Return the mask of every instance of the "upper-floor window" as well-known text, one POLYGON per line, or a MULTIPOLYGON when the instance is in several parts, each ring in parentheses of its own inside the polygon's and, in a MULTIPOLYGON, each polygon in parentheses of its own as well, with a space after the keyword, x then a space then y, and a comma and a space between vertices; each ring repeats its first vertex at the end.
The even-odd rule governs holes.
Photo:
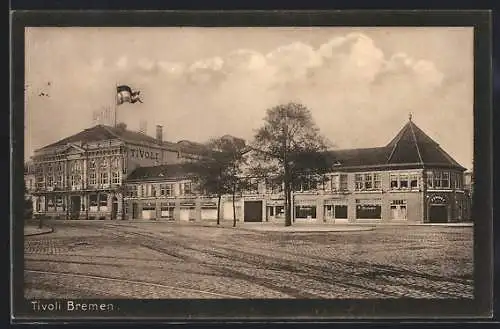
POLYGON ((91 185, 95 185, 96 183, 96 173, 94 172, 90 172, 89 175, 89 184, 91 185))
POLYGON ((99 163, 99 166, 100 170, 104 170, 108 168, 108 159, 104 158, 102 158, 99 163))
POLYGON ((138 195, 138 186, 136 185, 130 185, 128 189, 128 195, 131 197, 137 197, 138 195))
POLYGON ((111 166, 114 170, 115 169, 119 167, 119 163, 120 161, 119 157, 114 157, 112 158, 111 159, 111 166))
POLYGON ((256 178, 249 178, 247 181, 245 192, 254 194, 258 193, 258 188, 259 180, 256 178))
POLYGON ((453 173, 452 171, 451 175, 452 187, 454 188, 461 189, 463 186, 463 182, 464 178, 462 174, 460 173, 453 173))
POLYGON ((393 189, 407 189, 409 188, 414 189, 418 188, 419 184, 419 175, 415 173, 391 173, 390 176, 390 188, 393 189))
POLYGON ((187 182, 183 184, 183 189, 184 195, 191 195, 192 193, 192 186, 190 182, 187 182))
POLYGON ((436 171, 431 171, 427 172, 427 184, 428 188, 441 189, 447 189, 451 187, 450 177, 450 173, 446 171, 440 171, 434 170, 436 171))
POLYGON ((172 196, 172 193, 173 189, 172 184, 168 184, 168 183, 166 184, 160 184, 160 195, 163 196, 172 196))
POLYGON ((266 182, 266 191, 267 193, 276 194, 281 193, 283 190, 283 186, 282 182, 272 179, 267 179, 266 182))
POLYGON ((103 184, 108 184, 109 182, 108 172, 100 172, 100 183, 103 184))
POLYGON ((381 178, 380 173, 364 173, 362 174, 355 174, 355 190, 359 191, 362 190, 377 190, 381 188, 381 178))
POLYGON ((115 184, 119 184, 120 182, 120 175, 119 171, 113 171, 112 174, 112 183, 115 184))

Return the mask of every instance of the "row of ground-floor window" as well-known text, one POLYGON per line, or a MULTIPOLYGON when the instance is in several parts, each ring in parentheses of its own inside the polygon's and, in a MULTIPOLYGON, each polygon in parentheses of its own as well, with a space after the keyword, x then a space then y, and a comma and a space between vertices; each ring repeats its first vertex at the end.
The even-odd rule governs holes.
POLYGON ((103 191, 99 192, 79 193, 53 193, 42 195, 36 195, 32 196, 33 208, 33 213, 36 217, 40 215, 64 219, 118 219, 122 218, 123 200, 120 193, 109 191, 103 191))
MULTIPOLYGON (((336 223, 360 221, 366 220, 424 222, 449 222, 470 220, 470 201, 461 193, 431 194, 424 197, 422 193, 402 193, 396 197, 389 198, 378 195, 359 197, 359 195, 346 195, 336 199, 314 196, 304 196, 294 198, 292 202, 292 217, 294 221, 320 221, 336 223)), ((218 211, 217 199, 211 198, 176 199, 154 198, 122 198, 119 193, 109 192, 102 192, 77 195, 55 195, 34 197, 34 213, 69 219, 114 219, 184 221, 216 220, 218 211)), ((236 216, 237 221, 254 222, 262 222, 285 221, 285 205, 282 199, 243 197, 236 200, 233 206, 232 198, 222 198, 220 208, 220 218, 228 220, 236 216)))

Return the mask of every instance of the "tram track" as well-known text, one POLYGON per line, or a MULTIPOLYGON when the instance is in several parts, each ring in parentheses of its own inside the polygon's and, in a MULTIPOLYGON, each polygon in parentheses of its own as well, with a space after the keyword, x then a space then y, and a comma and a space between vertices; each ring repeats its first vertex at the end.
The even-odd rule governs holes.
MULTIPOLYGON (((311 279, 328 284, 369 291, 378 295, 393 298, 401 297, 405 292, 430 296, 440 296, 440 298, 462 298, 467 295, 463 290, 471 287, 472 283, 465 280, 446 278, 434 275, 389 268, 380 265, 360 262, 360 263, 328 259, 323 257, 315 257, 343 270, 334 273, 323 266, 309 264, 295 260, 283 266, 283 258, 240 250, 215 242, 208 243, 209 248, 202 250, 188 246, 181 238, 175 238, 175 244, 185 249, 208 254, 223 259, 230 259, 278 271, 297 276, 307 279, 311 279), (381 286, 399 286, 402 292, 390 292, 385 289, 377 288, 372 286, 375 281, 381 286), (462 288, 452 292, 442 287, 444 285, 458 285, 462 288), (413 282, 407 283, 397 278, 409 277, 414 280, 427 281, 420 283, 413 282), (354 274, 359 271, 363 274, 354 274)), ((158 237, 155 233, 145 232, 128 231, 124 234, 152 239, 158 237)), ((280 250, 273 250, 274 253, 297 257, 297 256, 307 258, 307 255, 280 250)), ((252 245, 252 249, 265 252, 265 249, 252 245)), ((239 275, 232 268, 229 272, 234 275, 239 275)))
POLYGON ((44 275, 63 276, 77 278, 82 278, 96 280, 101 280, 119 283, 122 283, 134 285, 139 285, 153 287, 162 289, 166 289, 188 293, 194 293, 198 296, 203 295, 220 298, 241 299, 245 297, 235 295, 219 293, 203 290, 181 287, 177 285, 175 286, 149 282, 140 280, 136 280, 124 279, 108 276, 102 275, 92 275, 76 273, 69 272, 57 271, 36 270, 27 268, 28 269, 23 270, 27 273, 32 273, 44 275))
POLYGON ((231 236, 229 242, 222 243, 210 238, 206 240, 195 240, 184 231, 176 232, 155 232, 145 231, 139 226, 135 225, 110 223, 95 229, 103 234, 133 245, 137 245, 174 258, 179 261, 203 266, 219 274, 221 278, 225 277, 243 280, 295 298, 306 299, 324 299, 328 288, 342 287, 347 291, 355 291, 376 298, 400 298, 408 295, 423 298, 469 298, 473 288, 471 280, 443 277, 438 275, 397 268, 387 265, 328 258, 320 255, 314 255, 314 263, 299 259, 312 258, 308 254, 289 250, 273 249, 271 255, 265 253, 270 251, 257 243, 251 245, 241 244, 231 236), (299 286, 300 280, 318 283, 319 292, 299 286), (232 249, 228 244, 234 243, 232 249))

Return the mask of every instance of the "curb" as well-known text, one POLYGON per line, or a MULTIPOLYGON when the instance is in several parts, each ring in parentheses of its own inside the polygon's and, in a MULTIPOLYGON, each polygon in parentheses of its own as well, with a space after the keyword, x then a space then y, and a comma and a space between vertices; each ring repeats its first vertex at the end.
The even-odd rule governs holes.
POLYGON ((36 233, 26 234, 24 234, 25 237, 30 236, 35 236, 47 234, 52 233, 54 232, 54 228, 52 227, 47 228, 48 230, 36 233))

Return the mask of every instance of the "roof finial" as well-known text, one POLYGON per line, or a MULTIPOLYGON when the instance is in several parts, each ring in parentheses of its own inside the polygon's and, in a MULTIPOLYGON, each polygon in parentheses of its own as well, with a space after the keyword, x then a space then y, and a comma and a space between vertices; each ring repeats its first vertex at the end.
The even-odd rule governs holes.
POLYGON ((409 112, 409 121, 412 121, 412 114, 413 113, 409 112))

